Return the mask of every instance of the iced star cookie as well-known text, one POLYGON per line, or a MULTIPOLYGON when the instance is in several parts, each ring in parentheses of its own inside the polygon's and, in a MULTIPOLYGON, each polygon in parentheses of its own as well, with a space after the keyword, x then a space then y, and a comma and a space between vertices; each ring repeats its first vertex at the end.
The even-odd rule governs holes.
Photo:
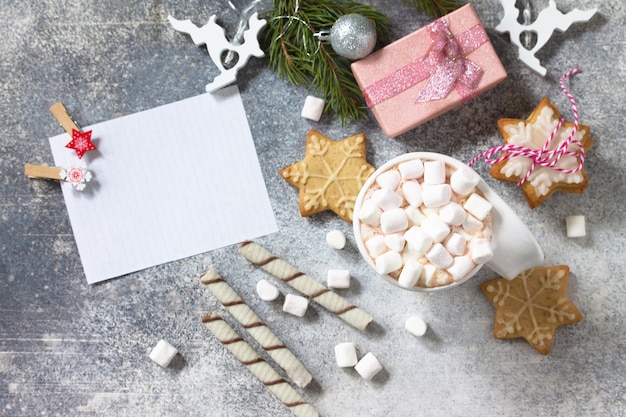
POLYGON ((511 281, 501 278, 485 282, 481 285, 481 289, 496 309, 494 335, 495 339, 508 339, 522 337, 539 352, 545 355, 549 353, 556 328, 561 325, 575 323, 582 320, 582 315, 568 298, 566 294, 568 283, 569 268, 564 265, 551 267, 536 267, 523 272, 511 281))
MULTIPOLYGON (((530 208, 536 208, 555 192, 560 191, 581 194, 588 184, 587 171, 583 168, 575 172, 564 172, 574 170, 580 165, 580 156, 576 156, 582 146, 585 153, 589 150, 593 143, 592 139, 589 135, 589 127, 581 124, 574 135, 574 141, 567 146, 567 151, 573 154, 563 154, 555 164, 553 168, 536 165, 521 186, 530 208)), ((506 145, 516 145, 536 150, 541 150, 559 122, 560 116, 558 108, 544 97, 527 120, 509 119, 499 119, 498 128, 506 145)), ((519 182, 527 175, 532 165, 532 160, 524 156, 514 156, 510 158, 504 158, 491 167, 490 174, 494 179, 510 182, 519 182)), ((563 122, 551 142, 548 149, 553 150, 566 141, 575 125, 570 122, 563 122)))
POLYGON ((355 200, 366 180, 375 170, 373 166, 366 162, 366 139, 364 134, 358 134, 339 141, 335 141, 314 130, 310 130, 307 134, 305 155, 304 159, 281 170, 280 174, 287 182, 300 189, 299 198, 300 212, 302 216, 308 216, 330 209, 347 222, 352 222, 352 218, 355 200))

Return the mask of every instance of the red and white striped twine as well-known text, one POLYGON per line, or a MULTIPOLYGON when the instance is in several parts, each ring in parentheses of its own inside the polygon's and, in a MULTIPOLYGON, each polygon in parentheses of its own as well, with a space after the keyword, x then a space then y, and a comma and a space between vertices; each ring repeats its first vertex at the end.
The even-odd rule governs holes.
POLYGON ((552 132, 549 136, 541 149, 535 149, 513 144, 504 145, 492 148, 480 153, 469 162, 470 167, 479 160, 482 159, 488 164, 495 164, 514 157, 524 157, 529 158, 532 162, 531 166, 527 173, 518 181, 517 185, 521 185, 526 182, 534 170, 536 166, 541 166, 553 169, 559 172, 568 174, 577 172, 583 169, 584 165, 585 153, 582 143, 574 138, 579 126, 579 116, 577 106, 573 95, 569 92, 565 86, 565 80, 575 74, 582 71, 578 68, 573 68, 562 76, 559 83, 562 91, 568 98, 571 104, 572 111, 574 118, 574 126, 568 138, 553 150, 549 150, 549 146, 564 122, 564 117, 560 119, 552 132), (578 166, 573 169, 566 169, 556 166, 557 163, 563 155, 568 155, 576 157, 579 162, 578 166), (568 147, 572 144, 578 145, 578 150, 575 152, 569 151, 568 147), (504 154, 495 159, 491 159, 497 154, 504 152, 504 154))

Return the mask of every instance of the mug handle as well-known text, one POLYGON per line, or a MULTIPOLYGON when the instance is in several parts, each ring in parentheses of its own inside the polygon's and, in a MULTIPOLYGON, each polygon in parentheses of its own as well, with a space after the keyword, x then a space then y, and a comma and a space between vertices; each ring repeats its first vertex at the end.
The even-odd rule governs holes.
POLYGON ((543 261, 544 255, 540 246, 526 225, 504 200, 499 196, 481 179, 481 189, 493 206, 492 213, 493 220, 491 245, 494 256, 485 265, 506 279, 512 279, 527 269, 540 265, 543 261))

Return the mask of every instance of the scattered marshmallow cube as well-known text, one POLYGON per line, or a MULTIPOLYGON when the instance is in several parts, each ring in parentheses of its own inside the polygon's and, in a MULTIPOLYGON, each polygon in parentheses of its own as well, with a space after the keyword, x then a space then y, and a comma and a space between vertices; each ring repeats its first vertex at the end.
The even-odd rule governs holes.
POLYGON ((350 284, 350 271, 342 269, 329 269, 327 275, 327 283, 329 288, 340 289, 344 289, 349 288, 350 284))
POLYGON ((422 188, 422 192, 423 204, 427 207, 431 208, 444 206, 450 202, 451 198, 451 188, 449 184, 438 184, 434 185, 424 185, 422 188))
POLYGON ((256 290, 259 297, 260 298, 265 301, 272 301, 277 299, 280 294, 280 292, 277 287, 265 279, 261 279, 256 286, 256 290))
POLYGON ((375 258, 375 269, 379 274, 384 275, 394 271, 398 269, 402 266, 403 261, 401 255, 397 252, 393 251, 389 251, 380 255, 375 258))
POLYGON ((585 217, 581 215, 572 215, 566 217, 566 225, 567 237, 573 238, 586 236, 585 217))
POLYGON ((402 178, 406 180, 411 179, 416 179, 421 178, 424 172, 424 166, 422 160, 418 159, 407 161, 399 164, 398 169, 402 178))
POLYGON ((385 243, 388 248, 394 251, 399 252, 403 250, 406 243, 403 233, 393 233, 385 236, 385 243))
POLYGON ((290 294, 286 294, 283 306, 283 311, 302 318, 305 314, 308 307, 309 300, 306 298, 298 295, 290 294))
POLYGON ((462 224, 467 214, 463 207, 458 204, 454 202, 450 202, 439 209, 439 214, 440 218, 446 223, 454 226, 458 226, 462 224))
POLYGON ((376 183, 382 188, 385 188, 391 190, 395 190, 400 182, 400 173, 395 170, 390 170, 380 174, 376 179, 376 183))
POLYGON ((411 180, 412 181, 407 181, 403 184, 402 189, 405 198, 410 205, 411 206, 417 208, 422 204, 423 200, 423 193, 422 188, 418 182, 411 180))
POLYGON ((458 256, 454 257, 452 265, 447 268, 447 270, 456 282, 466 277, 476 266, 469 255, 465 255, 463 256, 458 256))
POLYGON ((336 345, 334 349, 337 365, 340 367, 354 367, 358 362, 357 358, 357 354, 355 344, 351 342, 346 342, 336 345))
POLYGON ((437 215, 433 215, 426 218, 422 223, 420 227, 424 232, 432 238, 435 243, 443 241, 450 232, 449 226, 437 215))
POLYGON ((432 185, 441 184, 445 183, 446 178, 445 173, 446 172, 445 163, 442 161, 425 161, 424 164, 424 185, 432 185))
POLYGON ((402 204, 403 200, 402 196, 396 193, 392 190, 386 188, 382 188, 375 191, 372 195, 372 201, 374 201, 378 207, 384 211, 387 211, 395 208, 399 208, 402 204))
POLYGON ((380 222, 380 226, 383 233, 386 234, 401 232, 408 228, 408 219, 403 208, 396 208, 386 211, 381 214, 380 222))
POLYGON ((436 243, 425 253, 425 257, 435 266, 440 269, 445 269, 451 266, 453 262, 453 257, 445 248, 441 243, 436 243))
POLYGON ((359 219, 366 224, 370 226, 375 227, 379 226, 380 222, 380 217, 382 210, 370 199, 364 201, 360 208, 358 215, 359 219))
POLYGON ((425 253, 430 247, 433 243, 433 238, 425 231, 421 227, 417 226, 412 226, 406 233, 405 231, 404 237, 409 246, 414 250, 420 254, 425 253))
POLYGON ((385 238, 381 235, 376 235, 366 241, 365 244, 366 247, 371 256, 375 258, 382 253, 388 249, 385 242, 385 238))
POLYGON ((359 373, 361 377, 367 380, 370 380, 384 368, 382 366, 376 357, 369 351, 355 366, 355 370, 359 373))
POLYGON ((464 236, 458 233, 451 233, 446 239, 444 243, 444 247, 453 255, 457 256, 462 255, 465 251, 467 240, 464 236))
POLYGON ((482 238, 476 238, 471 241, 469 249, 470 249, 470 255, 473 260, 476 264, 483 264, 487 262, 493 258, 493 254, 489 240, 482 238))
POLYGON ((405 329, 415 336, 419 337, 423 336, 426 332, 428 327, 425 321, 421 317, 417 316, 411 316, 406 320, 405 325, 405 329))
POLYGON ((301 112, 301 117, 315 121, 319 121, 324 110, 325 102, 323 99, 309 95, 306 97, 305 102, 303 108, 301 112))
POLYGON ((426 218, 422 212, 418 209, 410 206, 408 206, 404 209, 411 226, 418 226, 422 224, 423 220, 427 219, 426 218))
POLYGON ((157 344, 152 350, 149 355, 150 359, 152 360, 162 367, 166 368, 179 351, 174 347, 167 341, 162 339, 157 344))
POLYGON ((411 261, 406 262, 398 278, 398 282, 402 287, 406 288, 410 288, 414 287, 417 283, 419 279, 422 272, 423 266, 419 263, 413 260, 409 260, 411 261))
POLYGON ((344 234, 339 230, 333 230, 328 232, 326 236, 326 240, 329 245, 330 246, 336 249, 344 249, 346 242, 346 238, 344 234))
POLYGON ((474 171, 468 167, 464 167, 455 171, 450 178, 450 184, 453 191, 460 196, 464 196, 469 195, 473 191, 475 186, 479 183, 480 178, 478 174, 474 171))
POLYGON ((490 212, 492 208, 492 204, 484 198, 477 194, 473 192, 467 200, 463 206, 464 209, 474 216, 479 220, 484 220, 490 212))

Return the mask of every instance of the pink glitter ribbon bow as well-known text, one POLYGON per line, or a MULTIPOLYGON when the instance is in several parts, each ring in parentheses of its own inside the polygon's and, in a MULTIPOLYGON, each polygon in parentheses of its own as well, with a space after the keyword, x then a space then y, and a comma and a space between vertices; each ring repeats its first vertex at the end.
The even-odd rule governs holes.
POLYGON ((445 98, 454 87, 462 98, 468 98, 476 88, 483 72, 480 67, 465 57, 461 46, 457 40, 450 31, 445 19, 436 19, 428 28, 433 43, 425 60, 427 67, 433 68, 428 82, 417 98, 416 103, 425 102, 445 98))
POLYGON ((574 68, 563 75, 560 79, 560 87, 563 92, 568 98, 570 102, 574 119, 574 126, 567 139, 554 149, 549 149, 551 143, 564 122, 564 118, 560 118, 558 122, 541 149, 533 149, 518 145, 511 144, 495 147, 487 150, 479 154, 470 161, 468 165, 471 166, 480 159, 484 159, 486 163, 491 165, 515 157, 522 157, 529 158, 532 162, 530 168, 526 174, 518 181, 517 185, 521 185, 527 181, 537 166, 546 167, 567 174, 578 172, 584 168, 585 152, 582 143, 574 138, 579 126, 579 118, 577 106, 574 98, 565 86, 565 80, 575 74, 581 71, 579 68, 574 68), (563 155, 573 156, 577 158, 579 163, 577 167, 572 169, 566 169, 556 166, 556 165, 563 155), (578 150, 574 152, 568 150, 569 146, 573 144, 578 146, 578 150), (493 155, 505 152, 504 154, 496 159, 492 159, 493 155))
POLYGON ((363 94, 368 106, 372 107, 385 101, 428 79, 428 81, 416 99, 416 103, 446 98, 454 87, 465 100, 475 91, 483 71, 474 63, 464 57, 472 52, 488 41, 488 37, 483 28, 478 24, 457 35, 452 34, 445 19, 440 17, 426 27, 433 42, 427 54, 416 58, 395 71, 378 80, 364 89, 363 94))

